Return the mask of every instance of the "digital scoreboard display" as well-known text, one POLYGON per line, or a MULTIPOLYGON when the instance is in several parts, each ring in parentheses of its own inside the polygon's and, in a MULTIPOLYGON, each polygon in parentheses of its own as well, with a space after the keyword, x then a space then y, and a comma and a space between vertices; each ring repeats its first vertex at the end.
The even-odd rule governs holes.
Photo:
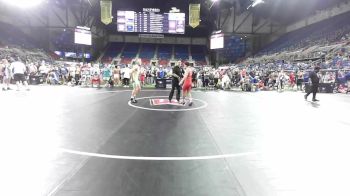
POLYGON ((117 11, 117 32, 132 32, 151 33, 155 33, 178 34, 185 34, 185 13, 166 13, 162 14, 150 12, 146 12, 124 11, 117 11))
POLYGON ((90 45, 92 45, 92 35, 90 29, 91 28, 83 27, 77 27, 75 30, 75 44, 90 45))
POLYGON ((219 34, 215 34, 211 35, 210 44, 210 49, 220 49, 224 48, 224 34, 222 33, 217 33, 219 34))

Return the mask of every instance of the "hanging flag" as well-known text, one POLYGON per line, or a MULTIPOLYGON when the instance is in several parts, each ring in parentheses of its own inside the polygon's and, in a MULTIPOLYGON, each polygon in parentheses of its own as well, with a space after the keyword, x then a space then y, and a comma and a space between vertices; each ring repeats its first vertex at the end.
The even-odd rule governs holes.
POLYGON ((100 0, 101 12, 101 19, 102 23, 104 23, 106 25, 110 24, 112 21, 112 1, 110 0, 102 0, 101 2, 100 0))
POLYGON ((189 7, 189 25, 193 28, 197 28, 195 27, 199 26, 200 22, 200 4, 190 4, 189 7))

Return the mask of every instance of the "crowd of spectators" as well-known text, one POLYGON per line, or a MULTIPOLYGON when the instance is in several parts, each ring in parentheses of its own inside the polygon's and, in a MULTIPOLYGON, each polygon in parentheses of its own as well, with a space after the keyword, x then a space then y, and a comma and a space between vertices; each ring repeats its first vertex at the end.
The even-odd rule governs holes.
MULTIPOLYGON (((343 89, 350 88, 349 80, 350 62, 350 26, 349 25, 330 31, 319 31, 297 41, 295 40, 284 41, 281 47, 276 47, 274 52, 260 53, 253 57, 248 58, 238 64, 234 64, 224 65, 219 68, 196 66, 193 76, 193 85, 198 88, 205 89, 240 89, 244 91, 273 90, 303 90, 308 82, 308 73, 312 70, 314 66, 320 66, 322 70, 320 73, 321 83, 327 83, 336 84, 336 91, 341 92, 348 91, 343 89)), ((78 63, 53 61, 51 57, 45 51, 36 49, 26 49, 22 47, 6 46, 0 46, 0 59, 5 59, 0 62, 0 79, 3 79, 9 75, 14 78, 13 68, 12 64, 19 58, 26 67, 25 74, 26 79, 31 84, 36 84, 65 85, 74 86, 78 85, 85 86, 104 85, 106 87, 119 86, 128 87, 130 83, 130 70, 129 65, 121 64, 87 63, 78 63)), ((153 65, 142 65, 140 79, 143 86, 154 86, 157 79, 162 79, 171 78, 173 69, 169 66, 151 64, 153 65)), ((3 91, 10 88, 3 85, 3 91)))
MULTIPOLYGON (((316 64, 299 63, 295 64, 286 64, 266 63, 268 64, 234 65, 223 66, 218 68, 210 67, 195 67, 193 77, 193 87, 201 89, 209 89, 235 90, 239 89, 243 91, 276 90, 280 91, 288 89, 289 90, 301 91, 305 90, 305 86, 309 81, 308 74, 316 64)), ((77 63, 59 62, 51 63, 44 61, 34 62, 21 60, 26 65, 25 75, 30 84, 44 84, 55 85, 111 87, 129 87, 130 83, 130 69, 128 65, 124 65, 91 63, 77 63)), ((155 86, 156 80, 171 78, 173 69, 169 66, 157 66, 153 64, 148 66, 141 66, 140 79, 142 85, 151 87, 155 86)), ((337 84, 337 90, 340 92, 346 91, 350 87, 349 82, 349 77, 350 69, 333 69, 329 67, 320 72, 321 83, 337 84)), ((4 66, 6 61, 0 62, 0 76, 4 79, 5 71, 4 66)), ((11 65, 15 60, 10 58, 8 62, 8 69, 12 70, 11 65)), ((2 90, 8 90, 5 86, 2 90)))

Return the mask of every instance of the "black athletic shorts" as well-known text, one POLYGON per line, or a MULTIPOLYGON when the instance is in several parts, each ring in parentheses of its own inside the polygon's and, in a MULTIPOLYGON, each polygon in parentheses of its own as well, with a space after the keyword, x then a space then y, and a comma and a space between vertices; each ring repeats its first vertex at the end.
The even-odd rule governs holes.
POLYGON ((24 74, 14 74, 14 80, 17 82, 21 81, 22 82, 26 81, 25 76, 24 74))

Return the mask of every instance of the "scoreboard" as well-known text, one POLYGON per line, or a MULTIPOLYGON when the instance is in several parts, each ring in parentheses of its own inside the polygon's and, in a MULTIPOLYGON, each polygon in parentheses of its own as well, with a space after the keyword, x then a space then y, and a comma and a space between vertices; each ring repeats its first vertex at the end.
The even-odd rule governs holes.
POLYGON ((158 33, 181 34, 185 34, 185 13, 166 13, 162 14, 150 12, 146 12, 124 11, 117 11, 117 32, 131 32, 154 33, 158 33))

